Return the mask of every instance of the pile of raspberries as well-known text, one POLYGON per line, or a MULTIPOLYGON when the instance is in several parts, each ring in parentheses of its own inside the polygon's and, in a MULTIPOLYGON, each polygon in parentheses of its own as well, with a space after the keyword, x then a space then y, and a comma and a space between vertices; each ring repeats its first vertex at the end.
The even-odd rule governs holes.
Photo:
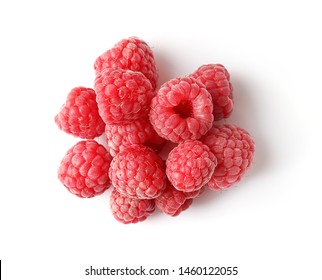
POLYGON ((172 79, 158 87, 158 75, 154 55, 146 42, 136 37, 131 37, 120 41, 96 59, 94 66, 96 76, 93 88, 77 87, 71 90, 64 105, 55 117, 55 123, 64 132, 83 139, 68 150, 61 162, 58 172, 58 178, 70 193, 82 198, 90 198, 101 194, 113 186, 110 198, 110 206, 113 216, 119 221, 125 224, 143 221, 157 209, 171 216, 176 216, 188 208, 195 199, 201 196, 206 188, 216 191, 226 189, 239 182, 252 163, 254 152, 254 142, 248 132, 232 124, 220 124, 220 121, 229 117, 233 110, 233 90, 228 71, 220 64, 203 65, 194 72, 184 77, 172 79))

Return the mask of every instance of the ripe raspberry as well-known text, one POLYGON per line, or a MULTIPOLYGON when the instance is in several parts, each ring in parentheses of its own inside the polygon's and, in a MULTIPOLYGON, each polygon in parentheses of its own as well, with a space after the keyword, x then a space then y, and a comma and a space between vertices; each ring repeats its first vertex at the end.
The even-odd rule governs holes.
POLYGON ((162 138, 155 132, 147 117, 145 117, 127 124, 106 125, 105 131, 107 139, 107 142, 111 155, 114 156, 125 147, 134 144, 142 144, 148 146, 157 151, 162 147, 162 145, 166 140, 162 138))
POLYGON ((105 125, 98 112, 98 107, 96 101, 96 95, 94 90, 90 88, 80 87, 76 87, 68 94, 66 102, 62 107, 60 112, 55 116, 55 121, 59 128, 65 132, 73 135, 77 137, 88 139, 92 139, 101 135, 104 131, 105 125))
POLYGON ((224 66, 220 64, 209 64, 207 65, 203 65, 200 67, 192 74, 189 76, 193 77, 203 84, 210 93, 212 97, 213 103, 213 108, 214 120, 216 121, 220 120, 224 118, 228 118, 231 114, 233 109, 233 90, 232 85, 230 82, 230 76, 228 72, 224 66))
POLYGON ((166 186, 166 176, 164 170, 164 161, 150 148, 139 144, 135 144, 124 148, 113 158, 109 172, 112 183, 121 194, 134 198, 145 199, 152 199, 160 195, 166 186))
POLYGON ((110 199, 110 204, 113 215, 115 219, 124 224, 135 223, 143 221, 150 215, 154 212, 155 208, 155 204, 154 200, 150 199, 142 199, 130 198, 121 194, 115 189, 113 189, 110 199))
POLYGON ((160 196, 155 199, 155 203, 159 210, 160 210, 164 213, 171 216, 178 216, 181 212, 185 210, 192 204, 193 200, 193 198, 198 197, 203 192, 203 188, 196 191, 190 192, 183 192, 176 189, 170 184, 169 183, 167 187, 165 190, 160 196))
POLYGON ((92 140, 87 140, 85 141, 81 141, 76 144, 70 149, 69 149, 61 162, 58 172, 58 178, 71 193, 83 198, 89 198, 103 193, 110 185, 110 181, 108 176, 108 172, 112 158, 103 146, 92 140))
POLYGON ((96 59, 94 66, 97 75, 104 69, 107 68, 114 68, 114 67, 140 72, 146 76, 150 81, 152 85, 153 89, 155 89, 157 85, 158 75, 157 73, 155 60, 152 52, 150 48, 146 42, 136 37, 130 37, 130 38, 121 40, 121 41, 114 45, 112 49, 108 50, 96 59))
POLYGON ((95 89, 97 93, 96 99, 101 117, 106 124, 119 124, 133 121, 147 115, 150 102, 154 94, 152 90, 152 86, 148 79, 141 73, 128 70, 113 68, 103 70, 101 73, 95 80, 95 89))
POLYGON ((214 172, 212 177, 208 183, 209 188, 213 190, 218 190, 225 189, 231 186, 235 183, 239 181, 249 168, 252 162, 255 149, 254 142, 247 131, 234 125, 215 125, 201 140, 206 146, 207 144, 218 160, 218 164, 214 172))
POLYGON ((150 114, 150 121, 154 128, 160 136, 170 141, 178 143, 190 139, 195 140, 206 134, 211 127, 213 120, 213 107, 211 97, 209 93, 204 86, 196 81, 195 79, 186 77, 173 79, 162 85, 157 94, 152 100, 150 114))
POLYGON ((171 151, 166 162, 166 174, 169 180, 177 190, 181 191, 190 192, 201 189, 206 184, 207 184, 214 172, 217 162, 216 158, 209 148, 209 147, 196 140, 188 140, 181 143, 171 151))

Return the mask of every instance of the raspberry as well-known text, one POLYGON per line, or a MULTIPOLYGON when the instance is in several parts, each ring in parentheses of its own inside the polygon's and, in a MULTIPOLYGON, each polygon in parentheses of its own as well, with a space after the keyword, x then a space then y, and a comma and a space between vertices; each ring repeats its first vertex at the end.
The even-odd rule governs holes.
POLYGON ((110 199, 110 204, 113 215, 115 219, 124 224, 135 223, 143 221, 150 215, 154 212, 155 208, 155 204, 154 200, 150 199, 142 199, 130 198, 121 194, 115 189, 113 189, 110 199))
POLYGON ((210 92, 213 102, 213 108, 214 120, 216 121, 220 120, 224 118, 228 118, 231 114, 233 109, 233 90, 232 85, 230 82, 230 76, 228 72, 224 66, 220 64, 210 64, 206 65, 203 65, 200 67, 192 74, 189 76, 196 78, 200 82, 205 85, 206 89, 210 92))
POLYGON ((134 198, 145 199, 152 199, 160 195, 166 186, 166 176, 164 170, 164 161, 150 148, 139 144, 136 144, 126 147, 113 158, 109 172, 112 183, 121 194, 134 198))
POLYGON ((190 139, 195 140, 206 134, 211 127, 213 120, 213 107, 211 97, 209 93, 204 86, 191 77, 173 79, 162 85, 157 94, 151 101, 150 120, 154 128, 160 136, 170 141, 178 143, 190 139))
POLYGON ((62 107, 60 112, 55 116, 55 121, 59 128, 65 132, 73 135, 77 137, 88 139, 92 139, 101 135, 104 131, 105 125, 98 112, 98 107, 96 101, 96 95, 94 90, 90 88, 80 87, 76 87, 68 94, 66 102, 62 107))
POLYGON ((160 210, 164 213, 171 216, 178 216, 181 212, 185 210, 192 204, 193 200, 193 198, 197 197, 202 193, 203 189, 203 188, 199 190, 192 192, 183 192, 176 189, 170 184, 169 183, 167 187, 165 190, 160 196, 155 199, 155 203, 159 210, 160 210))
POLYGON ((153 89, 155 89, 157 85, 158 75, 157 73, 155 60, 152 52, 150 48, 146 42, 136 37, 130 37, 130 38, 121 40, 121 41, 114 45, 112 49, 108 50, 96 59, 94 66, 97 75, 104 69, 107 68, 114 68, 114 67, 140 72, 146 76, 150 81, 152 85, 153 89))
POLYGON ((201 140, 204 144, 208 145, 218 160, 218 164, 214 172, 212 177, 208 183, 208 187, 213 190, 218 190, 225 189, 240 181, 240 180, 252 163, 255 147, 254 142, 247 131, 234 125, 215 125, 201 140))
POLYGON ((121 150, 125 147, 134 144, 143 144, 152 148, 157 151, 162 147, 162 145, 166 140, 162 138, 155 132, 147 117, 145 117, 127 124, 106 125, 105 131, 107 139, 107 142, 111 155, 114 156, 121 150))
POLYGON ((58 178, 67 189, 73 194, 82 198, 89 198, 100 194, 110 187, 110 181, 108 176, 108 172, 112 158, 103 146, 92 140, 87 140, 79 142, 69 149, 61 162, 58 172, 58 178))
POLYGON ((196 140, 188 140, 182 143, 181 143, 170 152, 166 164, 166 174, 169 180, 177 190, 188 192, 199 190, 206 184, 207 184, 214 172, 217 162, 216 158, 209 148, 209 147, 196 140))
POLYGON ((148 114, 148 108, 151 100, 154 95, 151 84, 147 78, 141 73, 128 70, 113 68, 103 70, 101 73, 95 80, 95 89, 97 93, 96 99, 101 117, 106 124, 119 124, 133 121, 148 114))

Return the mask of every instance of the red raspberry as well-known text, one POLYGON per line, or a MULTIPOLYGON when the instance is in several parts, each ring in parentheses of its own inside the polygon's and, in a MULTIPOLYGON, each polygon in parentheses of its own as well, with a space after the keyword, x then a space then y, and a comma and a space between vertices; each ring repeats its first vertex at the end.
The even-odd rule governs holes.
POLYGON ((164 161, 150 148, 139 144, 135 144, 124 148, 113 158, 109 172, 112 183, 121 194, 134 198, 145 199, 152 199, 160 195, 166 186, 166 176, 164 170, 164 161))
POLYGON ((96 99, 101 117, 106 124, 119 124, 133 121, 147 115, 150 102, 155 93, 152 90, 152 86, 148 79, 141 73, 128 70, 113 68, 103 70, 101 73, 95 80, 95 89, 97 93, 96 99))
POLYGON ((83 198, 89 198, 100 194, 110 187, 110 181, 108 176, 108 172, 112 158, 103 146, 92 140, 87 140, 85 141, 81 141, 76 144, 70 149, 69 149, 61 162, 58 172, 58 178, 71 193, 83 198))
POLYGON ((105 132, 106 132, 107 142, 111 155, 114 156, 121 150, 125 147, 134 144, 143 144, 150 147, 155 150, 159 150, 162 146, 166 139, 161 138, 155 131, 147 118, 142 118, 127 124, 110 125, 106 125, 105 132))
POLYGON ((170 152, 166 164, 166 173, 169 180, 177 190, 188 192, 199 190, 209 181, 214 171, 217 164, 217 161, 214 155, 210 150, 209 147, 196 140, 188 140, 182 143, 181 143, 170 152))
POLYGON ((160 196, 155 199, 156 206, 164 213, 171 216, 178 216, 181 212, 185 210, 192 204, 193 200, 193 198, 198 197, 203 192, 203 188, 199 190, 191 192, 183 192, 176 189, 170 184, 169 183, 166 189, 160 196))
POLYGON ((205 85, 206 89, 210 92, 213 102, 213 108, 214 120, 216 121, 220 120, 224 118, 228 118, 231 114, 233 109, 233 90, 232 85, 230 82, 230 76, 228 72, 224 66, 220 64, 210 64, 206 65, 203 65, 200 67, 192 74, 189 76, 196 78, 200 82, 205 85))
POLYGON ((195 140, 206 134, 211 127, 213 120, 213 107, 211 97, 209 93, 204 86, 196 81, 195 79, 186 77, 173 79, 162 85, 157 94, 151 101, 150 120, 154 128, 160 136, 170 141, 178 143, 190 139, 195 140))
POLYGON ((154 212, 155 208, 155 204, 154 200, 150 199, 142 199, 130 198, 121 194, 115 189, 113 189, 110 199, 110 204, 113 215, 115 219, 124 224, 135 223, 143 221, 150 215, 154 212))
POLYGON ((218 164, 214 172, 212 177, 208 183, 209 188, 213 190, 219 190, 228 188, 240 180, 252 163, 255 147, 254 142, 247 131, 234 125, 215 125, 201 140, 203 143, 209 146, 211 150, 217 158, 218 164))
POLYGON ((155 89, 157 85, 158 75, 157 73, 155 60, 152 52, 150 48, 146 42, 136 37, 130 37, 130 38, 121 40, 121 41, 114 45, 112 49, 108 50, 96 59, 94 66, 97 75, 104 69, 107 68, 114 68, 114 67, 140 72, 146 76, 150 81, 152 85, 153 89, 155 89))
POLYGON ((105 125, 98 112, 98 107, 96 101, 96 95, 94 90, 90 88, 80 87, 76 87, 68 94, 66 102, 62 107, 60 112, 55 116, 55 121, 59 128, 65 132, 73 135, 77 137, 88 139, 92 139, 101 135, 104 131, 105 125))

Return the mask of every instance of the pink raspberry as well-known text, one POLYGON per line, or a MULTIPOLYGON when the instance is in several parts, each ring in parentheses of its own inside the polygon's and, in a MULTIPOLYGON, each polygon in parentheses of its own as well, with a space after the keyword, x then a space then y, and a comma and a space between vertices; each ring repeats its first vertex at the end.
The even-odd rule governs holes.
POLYGON ((154 212, 155 208, 155 203, 153 199, 140 199, 132 198, 125 196, 121 194, 115 189, 113 189, 110 199, 110 204, 113 215, 115 219, 124 224, 135 223, 143 221, 154 212))
POLYGON ((105 131, 107 139, 107 142, 111 155, 114 156, 125 147, 134 144, 143 144, 150 147, 156 151, 160 149, 165 141, 165 139, 161 138, 155 131, 149 121, 147 117, 142 118, 126 124, 106 125, 105 131))
POLYGON ((106 124, 114 124, 127 123, 147 115, 150 102, 155 93, 152 90, 152 86, 148 79, 141 73, 128 70, 113 68, 108 68, 101 72, 95 81, 95 89, 97 94, 96 99, 101 117, 106 124))
POLYGON ((80 87, 76 87, 68 94, 66 102, 62 107, 60 112, 55 116, 55 121, 59 128, 65 132, 73 135, 77 137, 88 139, 92 139, 101 135, 104 131, 105 125, 98 112, 98 107, 96 101, 96 94, 94 90, 90 88, 80 87))
POLYGON ((109 172, 109 175, 114 186, 121 194, 132 198, 147 199, 152 199, 160 195, 166 186, 166 177, 164 169, 164 162, 152 149, 141 144, 136 144, 126 147, 113 158, 109 172))
POLYGON ((162 85, 156 96, 152 99, 150 113, 150 121, 154 128, 160 136, 170 141, 178 143, 190 139, 195 140, 206 134, 209 129, 211 128, 213 120, 213 108, 211 96, 204 86, 191 77, 173 79, 162 85))
POLYGON ((190 192, 198 190, 208 183, 214 172, 217 162, 216 158, 209 148, 209 147, 196 140, 188 140, 181 143, 170 152, 166 164, 166 173, 169 180, 177 190, 181 191, 190 192))
POLYGON ((82 198, 89 198, 101 194, 110 187, 110 181, 108 176, 108 172, 112 158, 103 146, 92 140, 88 140, 84 141, 81 141, 76 144, 70 149, 69 149, 61 162, 58 172, 58 178, 67 189, 73 194, 82 198))
POLYGON ((218 160, 218 164, 214 172, 212 177, 208 183, 209 188, 213 190, 218 190, 225 189, 240 181, 242 177, 246 172, 250 166, 252 162, 255 149, 254 141, 252 139, 249 133, 245 130, 234 125, 216 125, 200 140, 206 145, 210 147, 210 149, 214 154, 218 160))
POLYGON ((207 65, 203 65, 200 67, 192 74, 189 76, 196 78, 200 82, 205 85, 206 89, 210 92, 213 102, 213 108, 214 120, 217 121, 230 116, 233 110, 233 90, 232 85, 230 82, 230 76, 228 72, 224 66, 220 64, 209 64, 207 65))
POLYGON ((94 67, 96 74, 100 74, 101 71, 106 68, 121 68, 126 70, 130 70, 140 72, 146 76, 150 81, 152 85, 153 89, 156 89, 158 77, 155 60, 152 52, 150 48, 146 42, 136 37, 130 37, 130 38, 122 40, 116 44, 115 44, 113 48, 108 50, 96 59, 94 67))
POLYGON ((170 184, 169 183, 167 187, 165 190, 160 196, 155 199, 155 203, 159 210, 160 210, 164 213, 171 216, 178 216, 181 212, 185 210, 192 204, 193 200, 193 198, 200 196, 203 191, 203 188, 196 191, 190 192, 183 192, 176 189, 170 184))

